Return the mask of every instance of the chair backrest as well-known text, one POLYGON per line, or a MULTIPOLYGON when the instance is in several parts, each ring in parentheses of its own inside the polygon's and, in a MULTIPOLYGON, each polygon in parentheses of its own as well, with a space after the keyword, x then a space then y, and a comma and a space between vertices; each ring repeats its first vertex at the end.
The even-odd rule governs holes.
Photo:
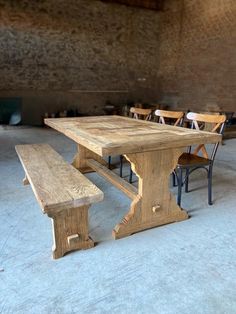
MULTIPOLYGON (((205 114, 190 112, 186 115, 187 119, 192 121, 191 126, 192 129, 203 130, 207 124, 207 131, 210 132, 215 132, 219 134, 223 134, 226 119, 226 115, 205 114)), ((193 153, 194 154, 196 155, 200 152, 202 152, 203 157, 209 159, 208 153, 204 144, 199 144, 195 149, 193 153)), ((216 143, 213 148, 212 154, 210 158, 213 162, 214 161, 215 155, 219 145, 219 143, 216 143)), ((191 152, 191 148, 190 146, 189 152, 191 152)))
POLYGON ((159 116, 159 123, 166 124, 166 122, 165 118, 167 118, 173 120, 174 126, 182 126, 184 114, 185 113, 180 111, 176 111, 160 110, 159 109, 155 111, 155 114, 158 118, 159 116))
POLYGON ((140 119, 147 120, 147 121, 151 119, 151 115, 152 111, 151 109, 146 109, 140 108, 132 107, 131 106, 130 111, 132 114, 133 118, 138 119, 140 119))

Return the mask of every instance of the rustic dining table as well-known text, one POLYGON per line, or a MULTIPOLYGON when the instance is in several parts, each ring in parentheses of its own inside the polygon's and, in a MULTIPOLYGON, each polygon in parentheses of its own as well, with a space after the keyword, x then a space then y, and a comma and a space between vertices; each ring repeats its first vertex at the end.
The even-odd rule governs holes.
POLYGON ((103 176, 114 185, 125 193, 132 201, 129 209, 123 219, 113 228, 113 237, 116 239, 121 238, 146 229, 170 223, 184 220, 188 218, 187 212, 178 206, 175 198, 169 188, 169 179, 170 175, 176 167, 178 159, 188 145, 214 143, 221 141, 221 136, 213 133, 162 124, 119 116, 89 116, 91 117, 61 118, 53 118, 45 119, 45 124, 58 131, 73 140, 78 144, 78 150, 75 156, 72 164, 83 173, 94 171, 103 176), (104 157, 116 155, 124 155, 127 160, 131 163, 132 170, 138 176, 138 188, 132 185, 107 168, 104 157))

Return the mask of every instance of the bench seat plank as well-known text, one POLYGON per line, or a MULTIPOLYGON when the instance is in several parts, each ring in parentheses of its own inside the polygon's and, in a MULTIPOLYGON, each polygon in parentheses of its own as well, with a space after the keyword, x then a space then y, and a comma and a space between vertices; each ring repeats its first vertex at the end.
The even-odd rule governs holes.
POLYGON ((77 207, 101 201, 103 198, 103 192, 101 191, 81 173, 72 166, 67 163, 64 159, 47 144, 32 144, 28 145, 17 145, 16 150, 26 174, 26 176, 30 183, 36 197, 44 213, 59 211, 69 208, 77 207))

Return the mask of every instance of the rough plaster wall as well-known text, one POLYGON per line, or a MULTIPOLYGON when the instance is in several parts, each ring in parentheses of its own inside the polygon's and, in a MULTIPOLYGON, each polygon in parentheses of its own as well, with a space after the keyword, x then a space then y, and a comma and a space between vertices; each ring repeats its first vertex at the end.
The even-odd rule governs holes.
POLYGON ((41 123, 41 115, 45 112, 52 112, 77 106, 82 113, 100 113, 107 100, 119 105, 131 101, 154 101, 159 97, 158 81, 159 23, 159 16, 157 12, 91 0, 50 0, 32 1, 28 0, 18 1, 0 1, 0 97, 18 96, 23 98, 23 117, 25 123, 41 123), (115 91, 110 93, 100 91, 115 91))
POLYGON ((236 111, 236 0, 165 0, 165 13, 161 15, 160 45, 160 63, 159 74, 162 85, 162 102, 192 109, 209 110, 215 109, 232 110, 236 111))

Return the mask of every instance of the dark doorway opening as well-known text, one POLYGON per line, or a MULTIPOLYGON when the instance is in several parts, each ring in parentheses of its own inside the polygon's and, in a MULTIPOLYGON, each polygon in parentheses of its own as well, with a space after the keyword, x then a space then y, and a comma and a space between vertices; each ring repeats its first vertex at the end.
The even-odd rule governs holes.
POLYGON ((21 123, 21 112, 22 102, 21 98, 15 97, 13 98, 0 98, 0 124, 9 125, 17 125, 21 123))

